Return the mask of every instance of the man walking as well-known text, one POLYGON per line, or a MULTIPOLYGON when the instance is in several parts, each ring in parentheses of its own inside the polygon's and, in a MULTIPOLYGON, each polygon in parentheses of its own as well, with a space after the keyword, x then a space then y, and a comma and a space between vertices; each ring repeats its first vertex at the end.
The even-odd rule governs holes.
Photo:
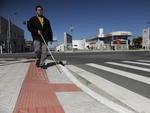
POLYGON ((53 40, 53 35, 51 27, 49 20, 45 17, 43 15, 43 10, 42 6, 36 6, 35 9, 36 12, 36 16, 32 17, 27 23, 27 27, 29 31, 30 31, 32 35, 33 41, 34 50, 36 55, 36 66, 39 67, 44 68, 45 64, 45 61, 47 57, 47 48, 41 36, 42 34, 44 38, 47 44, 48 44, 49 40, 51 43, 53 40))

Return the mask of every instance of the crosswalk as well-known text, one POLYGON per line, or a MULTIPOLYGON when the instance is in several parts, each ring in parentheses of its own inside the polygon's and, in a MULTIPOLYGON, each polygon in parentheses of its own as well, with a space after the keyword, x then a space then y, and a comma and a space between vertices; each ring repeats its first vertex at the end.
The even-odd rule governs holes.
POLYGON ((122 62, 134 64, 138 64, 148 66, 150 66, 150 64, 148 63, 137 62, 131 61, 122 61, 122 62))
POLYGON ((94 63, 88 63, 81 66, 69 65, 67 66, 69 70, 76 73, 83 78, 87 79, 89 81, 99 88, 111 95, 115 98, 127 105, 135 110, 140 113, 150 113, 150 96, 145 96, 140 94, 135 91, 130 89, 130 87, 127 88, 122 85, 116 83, 116 82, 109 79, 106 79, 108 78, 107 76, 112 77, 110 76, 115 77, 120 79, 120 81, 124 80, 128 87, 129 86, 128 83, 130 83, 126 80, 130 80, 134 82, 130 85, 134 85, 136 90, 143 91, 144 91, 144 87, 145 89, 147 94, 150 94, 150 60, 136 60, 134 61, 124 61, 114 62, 94 63), (96 70, 97 72, 98 73, 92 71, 90 70, 96 70), (145 72, 148 76, 144 76, 145 72), (126 71, 123 69, 126 68, 126 71), (136 72, 140 72, 139 74, 136 72), (140 83, 141 85, 141 86, 139 85, 140 83), (105 74, 107 75, 103 75, 104 74, 105 74))
POLYGON ((136 60, 138 61, 145 62, 149 62, 150 64, 150 60, 136 60))
MULTIPOLYGON (((141 75, 136 74, 124 71, 123 71, 116 69, 104 66, 91 63, 86 65, 97 68, 103 70, 113 73, 115 73, 115 74, 130 78, 144 83, 150 84, 150 78, 144 77, 141 75)), ((108 62, 111 64, 114 64, 112 63, 108 62)))
POLYGON ((111 62, 106 62, 106 63, 119 66, 127 68, 134 69, 142 71, 150 72, 150 69, 149 68, 145 68, 137 66, 130 65, 121 63, 111 62))

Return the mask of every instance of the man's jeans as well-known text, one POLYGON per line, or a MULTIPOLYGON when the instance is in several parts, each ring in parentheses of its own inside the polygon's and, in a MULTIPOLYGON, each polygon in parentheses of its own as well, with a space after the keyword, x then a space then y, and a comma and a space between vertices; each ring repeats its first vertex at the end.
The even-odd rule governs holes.
POLYGON ((38 41, 39 40, 34 40, 33 44, 36 57, 36 60, 41 63, 38 65, 43 66, 47 57, 47 48, 44 42, 38 41))

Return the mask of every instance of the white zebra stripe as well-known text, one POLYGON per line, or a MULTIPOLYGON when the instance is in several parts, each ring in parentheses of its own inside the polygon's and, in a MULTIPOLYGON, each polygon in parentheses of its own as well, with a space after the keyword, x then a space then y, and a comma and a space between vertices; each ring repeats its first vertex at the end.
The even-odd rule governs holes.
MULTIPOLYGON (((129 106, 135 110, 139 113, 146 112, 144 113, 149 113, 150 111, 150 106, 149 108, 150 103, 150 99, 147 98, 138 94, 127 89, 116 84, 101 77, 95 74, 91 73, 87 71, 77 67, 73 65, 68 65, 70 66, 67 66, 68 69, 76 73, 80 76, 89 81, 99 88, 103 90, 117 99, 125 104, 129 106)), ((94 67, 99 68, 99 65, 91 63, 87 64, 86 65, 94 67)), ((107 69, 106 71, 108 71, 107 69)))
MULTIPOLYGON (((105 66, 100 65, 91 63, 92 64, 86 64, 88 65, 96 68, 99 69, 113 73, 119 75, 132 79, 142 82, 148 84, 150 84, 150 78, 142 76, 143 75, 140 75, 128 72, 117 69, 112 68, 105 66)), ((120 64, 120 65, 117 63, 112 62, 108 62, 106 63, 110 64, 119 65, 119 66, 123 64, 120 64)))
POLYGON ((137 61, 150 63, 150 60, 137 60, 137 61))
POLYGON ((126 64, 119 63, 113 62, 106 62, 104 63, 115 65, 124 67, 132 69, 140 70, 141 71, 150 72, 150 69, 148 68, 146 68, 135 66, 130 65, 126 64))
POLYGON ((137 62, 131 61, 120 61, 126 63, 137 64, 146 66, 150 66, 150 64, 148 63, 137 62))

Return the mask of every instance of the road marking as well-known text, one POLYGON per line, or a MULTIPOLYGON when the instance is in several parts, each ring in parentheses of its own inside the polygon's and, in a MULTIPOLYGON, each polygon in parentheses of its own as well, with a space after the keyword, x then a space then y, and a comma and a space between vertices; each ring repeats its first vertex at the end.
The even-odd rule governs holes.
MULTIPOLYGON (((89 88, 77 79, 66 67, 65 65, 65 67, 61 65, 60 66, 67 77, 75 84, 81 89, 89 95, 101 103, 109 107, 110 108, 115 110, 119 113, 138 113, 136 112, 132 109, 131 109, 124 107, 121 105, 117 103, 115 102, 117 101, 107 99, 107 98, 100 95, 89 88)), ((77 72, 78 70, 76 70, 77 68, 74 69, 73 67, 72 70, 73 71, 77 72)), ((79 67, 79 71, 78 73, 80 73, 80 69, 79 67)), ((69 66, 70 68, 70 65, 69 66)))
MULTIPOLYGON (((140 75, 128 72, 117 69, 112 68, 100 65, 92 63, 88 63, 90 64, 86 64, 86 65, 99 69, 113 73, 119 75, 132 79, 142 82, 148 84, 150 84, 150 78, 142 76, 143 75, 140 75)), ((120 67, 121 64, 116 63, 112 62, 106 62, 110 64, 119 65, 120 67)))
POLYGON ((137 61, 150 63, 150 60, 137 60, 137 61))
POLYGON ((148 68, 146 68, 135 66, 130 65, 126 64, 119 63, 111 62, 106 62, 104 63, 115 65, 124 67, 132 69, 134 69, 142 71, 150 72, 150 69, 148 68))
MULTIPOLYGON (((80 76, 89 81, 95 85, 99 88, 103 90, 114 97, 115 98, 127 105, 134 109, 135 110, 139 113, 146 112, 144 113, 149 113, 150 111, 150 106, 149 108, 150 103, 150 99, 147 98, 138 94, 127 89, 116 84, 101 77, 95 74, 91 73, 87 71, 77 67, 73 65, 69 65, 68 68, 72 71, 76 73, 77 73, 78 76, 80 76), (79 71, 76 71, 77 70, 79 71)), ((99 67, 99 65, 96 65, 92 63, 88 64, 86 64, 93 67, 94 66, 99 67)), ((115 103, 115 100, 114 101, 115 103)))
POLYGON ((150 64, 148 63, 144 63, 131 61, 121 61, 121 62, 134 64, 138 64, 146 66, 150 66, 150 64))

